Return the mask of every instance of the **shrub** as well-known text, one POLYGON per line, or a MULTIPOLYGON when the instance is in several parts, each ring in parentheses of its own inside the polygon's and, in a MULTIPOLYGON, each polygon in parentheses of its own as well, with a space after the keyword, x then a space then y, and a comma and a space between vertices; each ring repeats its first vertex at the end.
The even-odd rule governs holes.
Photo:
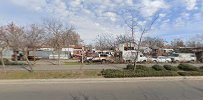
POLYGON ((136 69, 139 70, 147 70, 148 68, 146 66, 142 65, 136 65, 136 69))
MULTIPOLYGON (((7 59, 5 58, 4 58, 3 57, 4 64, 7 65, 11 62, 7 59)), ((0 61, 0 65, 2 65, 1 59, 0 61)))
POLYGON ((28 65, 26 63, 20 62, 11 62, 7 65, 28 65))
POLYGON ((184 76, 202 76, 203 74, 202 72, 194 71, 184 71, 182 72, 178 72, 179 75, 184 76))
POLYGON ((188 64, 180 64, 179 63, 178 68, 185 71, 198 71, 198 68, 192 65, 188 64))
POLYGON ((125 69, 128 70, 134 70, 135 69, 134 65, 127 65, 125 69))
POLYGON ((163 66, 166 70, 173 71, 177 71, 179 69, 177 67, 170 65, 165 65, 163 66))
POLYGON ((103 69, 102 74, 105 78, 116 78, 131 77, 145 77, 160 76, 178 76, 179 74, 177 72, 173 71, 165 71, 167 70, 162 71, 148 70, 149 71, 139 70, 134 70, 136 71, 128 70, 122 70, 110 69, 106 69, 108 70, 104 70, 103 69))
POLYGON ((162 66, 158 65, 153 65, 152 68, 157 71, 162 71, 166 69, 162 66))

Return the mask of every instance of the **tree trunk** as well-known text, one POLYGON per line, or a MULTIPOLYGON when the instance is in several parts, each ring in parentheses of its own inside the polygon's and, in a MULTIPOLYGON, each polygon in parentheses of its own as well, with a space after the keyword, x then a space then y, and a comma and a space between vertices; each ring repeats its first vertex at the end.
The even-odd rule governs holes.
POLYGON ((30 62, 28 58, 28 50, 23 51, 25 52, 25 53, 24 57, 27 63, 29 68, 30 68, 29 71, 32 72, 33 72, 32 64, 30 62))
POLYGON ((14 59, 15 63, 18 63, 17 51, 14 51, 14 59))
POLYGON ((58 65, 60 65, 60 49, 57 49, 58 53, 58 65))
POLYGON ((136 68, 136 62, 138 58, 139 51, 137 49, 136 56, 133 63, 134 67, 134 71, 136 68))
POLYGON ((34 62, 33 64, 36 64, 36 50, 35 46, 33 51, 34 55, 34 60, 33 58, 34 62))
POLYGON ((0 51, 1 57, 1 61, 3 68, 4 72, 6 72, 5 65, 3 58, 3 51, 4 50, 0 51))

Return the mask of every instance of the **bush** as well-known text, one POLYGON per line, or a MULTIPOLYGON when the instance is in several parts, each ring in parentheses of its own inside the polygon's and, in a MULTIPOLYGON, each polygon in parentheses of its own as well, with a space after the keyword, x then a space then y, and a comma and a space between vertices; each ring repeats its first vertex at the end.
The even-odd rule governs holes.
POLYGON ((186 71, 182 72, 178 72, 179 75, 184 76, 202 76, 203 74, 202 72, 194 71, 186 71))
POLYGON ((166 69, 162 66, 158 65, 153 65, 152 68, 157 71, 162 71, 166 69))
POLYGON ((135 69, 134 65, 127 65, 125 69, 128 70, 134 70, 135 69))
POLYGON ((173 71, 177 71, 179 69, 177 67, 170 65, 165 65, 163 66, 166 70, 173 71))
MULTIPOLYGON (((7 59, 5 58, 4 58, 3 57, 4 64, 7 65, 11 62, 7 59)), ((2 65, 1 59, 0 61, 0 65, 2 65)))
POLYGON ((139 70, 147 70, 149 68, 143 65, 136 65, 136 69, 139 70))
POLYGON ((185 71, 198 71, 198 68, 192 65, 188 64, 180 64, 179 63, 178 68, 185 71))
POLYGON ((199 69, 202 73, 203 71, 203 66, 200 66, 199 69))
POLYGON ((146 71, 142 70, 138 70, 134 71, 130 70, 121 70, 111 69, 107 69, 102 71, 102 75, 106 78, 116 78, 131 77, 145 77, 160 76, 178 76, 179 74, 177 72, 173 71, 165 71, 167 70, 163 71, 159 71, 151 70, 146 71))

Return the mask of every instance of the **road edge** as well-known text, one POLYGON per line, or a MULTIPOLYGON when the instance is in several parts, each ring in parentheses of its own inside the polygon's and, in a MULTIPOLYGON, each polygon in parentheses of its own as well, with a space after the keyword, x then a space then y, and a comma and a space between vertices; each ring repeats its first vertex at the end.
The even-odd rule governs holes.
POLYGON ((203 76, 179 76, 177 77, 144 77, 128 78, 93 78, 77 79, 23 79, 7 80, 0 80, 0 84, 41 84, 48 83, 46 84, 57 83, 100 83, 117 82, 132 82, 149 81, 176 81, 193 80, 203 80, 203 76))

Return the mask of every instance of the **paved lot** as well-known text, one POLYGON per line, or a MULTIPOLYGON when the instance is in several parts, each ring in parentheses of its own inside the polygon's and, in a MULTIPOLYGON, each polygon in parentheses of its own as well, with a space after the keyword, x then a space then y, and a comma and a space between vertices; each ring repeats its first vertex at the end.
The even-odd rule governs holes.
MULTIPOLYGON (((87 69, 96 69, 100 70, 105 69, 121 69, 126 67, 126 64, 99 64, 83 65, 59 65, 61 66, 56 65, 48 64, 50 65, 40 64, 36 64, 38 65, 34 65, 33 68, 35 70, 72 70, 87 69)), ((6 69, 9 70, 25 70, 26 67, 27 69, 27 66, 18 66, 14 65, 16 66, 6 66, 6 69)), ((203 64, 192 64, 198 67, 201 66, 203 66, 203 64)), ((151 66, 154 64, 144 64, 147 66, 151 66)), ((4 67, 0 66, 0 70, 3 70, 3 68, 4 67)), ((173 64, 172 65, 176 66, 179 64, 173 64)))
POLYGON ((28 84, 21 83, 15 84, 16 83, 8 84, 0 84, 0 100, 202 100, 203 96, 203 80, 172 80, 168 81, 158 80, 154 81, 150 80, 140 80, 136 81, 132 81, 128 82, 124 81, 112 82, 113 81, 107 82, 85 82, 77 83, 79 82, 73 83, 75 82, 65 83, 61 82, 55 83, 32 83, 32 82, 28 84))

